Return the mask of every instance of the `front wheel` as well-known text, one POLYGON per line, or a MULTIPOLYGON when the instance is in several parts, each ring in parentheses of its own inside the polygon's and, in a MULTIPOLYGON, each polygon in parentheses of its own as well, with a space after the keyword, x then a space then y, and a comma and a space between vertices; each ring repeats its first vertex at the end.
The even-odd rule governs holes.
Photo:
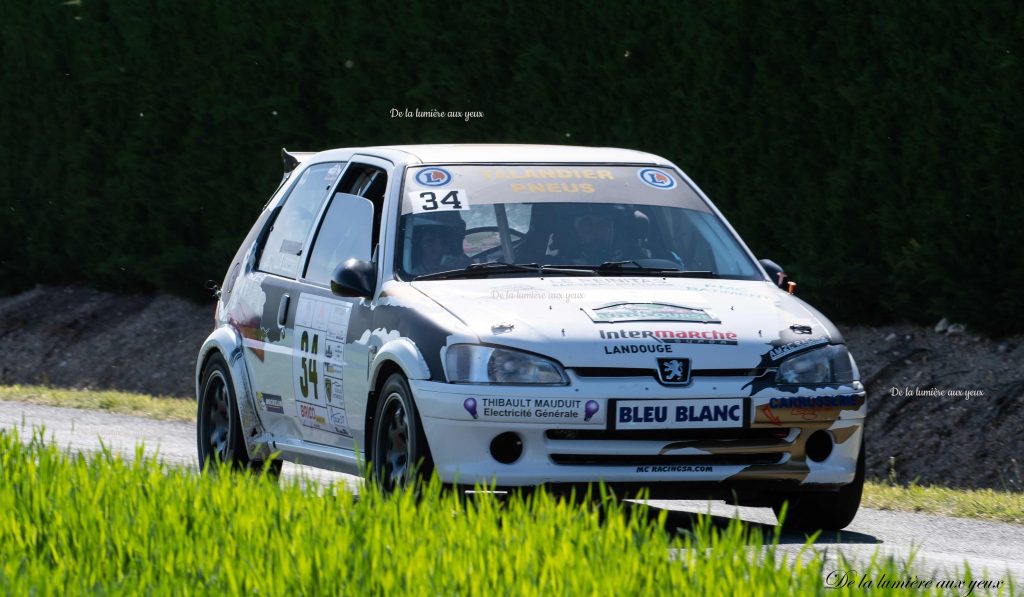
MULTIPOLYGON (((854 520, 860 505, 865 479, 865 441, 862 439, 856 467, 855 477, 851 483, 840 488, 838 492, 798 493, 787 495, 789 506, 783 527, 787 529, 806 531, 814 531, 819 529, 827 531, 839 530, 846 527, 854 520)), ((772 507, 777 517, 782 511, 782 501, 772 507)))
POLYGON ((433 470, 433 465, 426 439, 408 384, 401 374, 392 374, 382 388, 375 413, 371 470, 374 479, 386 495, 398 489, 414 485, 416 480, 428 478, 433 470))
MULTIPOLYGON (((227 365, 220 353, 212 356, 204 369, 198 406, 197 427, 198 455, 201 468, 205 471, 211 463, 221 462, 228 463, 234 468, 260 471, 264 470, 264 463, 250 459, 244 443, 236 398, 227 365)), ((281 461, 273 460, 265 469, 273 476, 278 475, 281 469, 281 461)))

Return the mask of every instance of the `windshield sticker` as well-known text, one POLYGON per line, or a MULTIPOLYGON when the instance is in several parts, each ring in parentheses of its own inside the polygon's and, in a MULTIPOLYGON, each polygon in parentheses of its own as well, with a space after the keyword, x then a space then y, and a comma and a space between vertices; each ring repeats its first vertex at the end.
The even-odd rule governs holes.
MULTIPOLYGON (((710 206, 670 167, 547 164, 451 165, 409 167, 406 172, 406 191, 421 190, 437 190, 439 200, 444 192, 455 186, 473 195, 473 210, 482 205, 538 203, 548 204, 563 203, 611 204, 618 206, 641 206, 691 210, 711 214, 710 206), (643 184, 637 184, 638 177, 643 184)), ((404 192, 401 210, 402 215, 421 211, 419 205, 404 192)))
POLYGON ((408 193, 408 198, 413 207, 413 213, 429 213, 445 211, 456 211, 469 210, 471 206, 466 191, 462 189, 446 189, 437 191, 413 191, 408 193))
POLYGON ((595 323, 609 323, 643 321, 672 321, 710 323, 722 323, 719 319, 714 318, 705 311, 701 309, 675 305, 655 303, 622 303, 593 309, 581 308, 595 323))
POLYGON ((480 172, 485 180, 531 179, 581 179, 604 180, 615 180, 613 173, 608 170, 555 168, 534 168, 532 169, 504 169, 494 170, 484 169, 480 172))
POLYGON ((573 183, 531 183, 527 184, 519 183, 512 183, 509 188, 515 193, 527 192, 534 193, 575 193, 579 192, 586 193, 594 193, 595 189, 593 185, 589 183, 583 183, 579 184, 573 183))
POLYGON ((302 242, 298 241, 286 239, 282 241, 279 252, 291 255, 300 255, 303 247, 302 242))
POLYGON ((337 177, 341 173, 342 169, 340 164, 336 164, 327 171, 324 180, 332 184, 337 177))
POLYGON ((436 187, 443 186, 451 182, 452 176, 450 172, 442 168, 433 167, 423 169, 417 172, 415 176, 415 181, 424 186, 436 187))
POLYGON ((674 188, 677 184, 674 178, 663 170, 652 168, 645 168, 638 171, 638 177, 649 186, 657 189, 666 190, 674 188))

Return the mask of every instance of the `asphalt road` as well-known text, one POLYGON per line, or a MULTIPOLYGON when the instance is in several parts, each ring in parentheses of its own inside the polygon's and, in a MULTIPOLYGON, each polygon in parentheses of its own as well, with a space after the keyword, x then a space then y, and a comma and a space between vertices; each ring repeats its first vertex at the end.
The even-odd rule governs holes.
MULTIPOLYGON (((827 561, 834 562, 840 553, 853 562, 867 562, 875 552, 903 562, 913 554, 918 577, 940 579, 961 578, 964 561, 969 564, 975 579, 999 580, 1009 573, 1019 587, 1024 581, 1024 525, 922 514, 882 511, 862 508, 854 522, 844 531, 819 537, 813 548, 826 554, 827 561)), ((101 440, 107 448, 131 457, 141 442, 148 452, 155 450, 168 463, 193 467, 197 466, 195 425, 189 423, 169 422, 83 410, 39 406, 0 401, 0 429, 22 428, 22 437, 31 436, 32 427, 44 427, 46 437, 63 448, 93 453, 101 449, 101 440)), ((666 525, 671 532, 686 532, 694 512, 711 513, 716 524, 724 525, 734 517, 762 526, 764 536, 771 536, 775 518, 769 509, 733 507, 720 502, 651 500, 649 505, 670 511, 666 525)), ((283 476, 343 482, 358 490, 359 478, 285 462, 283 476)), ((795 556, 806 541, 803 535, 785 534, 780 539, 780 549, 795 556)))

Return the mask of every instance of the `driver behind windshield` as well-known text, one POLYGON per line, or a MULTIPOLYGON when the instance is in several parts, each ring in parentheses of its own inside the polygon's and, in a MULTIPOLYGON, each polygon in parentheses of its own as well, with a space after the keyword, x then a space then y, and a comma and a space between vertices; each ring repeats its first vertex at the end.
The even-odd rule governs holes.
POLYGON ((465 223, 457 213, 413 216, 411 267, 410 273, 416 276, 467 267, 471 262, 462 249, 465 232, 465 223))
POLYGON ((573 229, 578 240, 577 253, 572 259, 572 264, 598 264, 623 258, 620 250, 614 245, 615 231, 614 221, 610 213, 600 212, 583 213, 573 219, 573 229))
POLYGON ((558 253, 567 259, 566 264, 583 265, 598 265, 602 263, 650 257, 650 253, 641 247, 642 237, 641 228, 646 228, 647 217, 639 211, 632 212, 604 205, 594 205, 578 205, 575 216, 571 219, 572 229, 564 248, 558 253))

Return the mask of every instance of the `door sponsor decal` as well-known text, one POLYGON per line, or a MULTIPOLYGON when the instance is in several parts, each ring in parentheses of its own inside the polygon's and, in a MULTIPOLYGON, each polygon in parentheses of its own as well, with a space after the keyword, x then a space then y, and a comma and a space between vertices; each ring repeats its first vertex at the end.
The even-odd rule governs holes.
POLYGON ((345 408, 343 379, 344 349, 351 309, 350 303, 302 293, 296 311, 294 341, 293 373, 294 393, 298 405, 300 422, 307 427, 336 434, 349 435, 345 408))
POLYGON ((281 396, 261 392, 257 392, 257 401, 259 405, 261 405, 266 412, 280 414, 284 414, 283 401, 281 396))
POLYGON ((344 409, 338 409, 334 407, 325 407, 304 402, 297 402, 302 426, 341 435, 349 435, 346 416, 344 409))

